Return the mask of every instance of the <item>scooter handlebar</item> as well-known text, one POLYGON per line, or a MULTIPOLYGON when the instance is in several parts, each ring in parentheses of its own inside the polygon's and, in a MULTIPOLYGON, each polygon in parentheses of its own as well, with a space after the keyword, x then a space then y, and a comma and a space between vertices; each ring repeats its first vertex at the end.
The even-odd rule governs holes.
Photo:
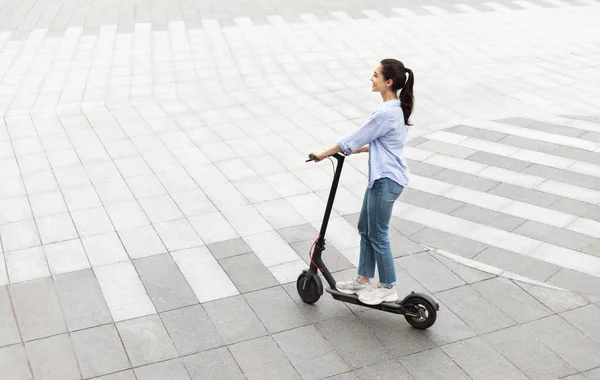
MULTIPOLYGON (((332 157, 337 159, 339 162, 339 160, 344 158, 344 156, 338 153, 336 153, 327 157, 332 157)), ((315 160, 316 158, 313 154, 309 154, 309 159, 304 162, 310 162, 315 160)))

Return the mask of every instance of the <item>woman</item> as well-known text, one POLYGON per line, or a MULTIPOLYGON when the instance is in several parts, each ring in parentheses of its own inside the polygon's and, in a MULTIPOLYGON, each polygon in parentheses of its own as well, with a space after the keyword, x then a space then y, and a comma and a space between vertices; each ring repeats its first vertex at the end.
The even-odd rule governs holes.
POLYGON ((394 203, 408 183, 409 172, 404 155, 404 148, 414 102, 413 90, 414 80, 413 72, 396 59, 383 59, 376 68, 371 79, 373 92, 380 92, 383 102, 378 109, 373 112, 368 122, 352 135, 342 139, 334 146, 320 153, 313 153, 316 163, 335 153, 342 152, 347 155, 354 153, 369 152, 369 164, 368 185, 365 193, 358 223, 358 230, 361 237, 358 276, 350 281, 336 283, 337 290, 347 294, 357 294, 361 302, 371 305, 398 301, 398 296, 395 289, 396 279, 396 272, 388 234, 390 220, 394 203), (374 278, 375 263, 378 269, 379 282, 377 286, 371 286, 370 279, 374 278))

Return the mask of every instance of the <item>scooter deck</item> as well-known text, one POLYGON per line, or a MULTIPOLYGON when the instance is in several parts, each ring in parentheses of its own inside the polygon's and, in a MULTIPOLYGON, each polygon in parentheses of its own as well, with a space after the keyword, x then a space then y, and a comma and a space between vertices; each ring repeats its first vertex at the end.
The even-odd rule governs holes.
POLYGON ((355 304, 361 306, 384 311, 393 313, 398 314, 406 314, 407 310, 400 305, 399 303, 395 302, 384 302, 380 304, 376 305, 371 305, 365 304, 361 302, 356 294, 346 294, 330 288, 326 288, 326 291, 331 294, 334 299, 344 302, 355 304))

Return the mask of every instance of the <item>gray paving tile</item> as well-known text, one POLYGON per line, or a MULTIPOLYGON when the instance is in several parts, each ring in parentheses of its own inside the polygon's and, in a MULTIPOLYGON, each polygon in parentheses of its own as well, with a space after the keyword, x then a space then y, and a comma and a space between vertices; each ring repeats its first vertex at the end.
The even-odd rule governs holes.
MULTIPOLYGON (((327 293, 325 292, 319 301, 313 305, 309 305, 303 302, 298 294, 295 282, 284 285, 282 286, 286 292, 301 310, 305 317, 310 323, 314 323, 351 314, 351 310, 344 303, 336 301, 327 293)), ((335 276, 337 280, 342 280, 341 273, 336 273, 335 276)), ((355 269, 351 271, 356 275, 355 269)), ((328 286, 325 282, 323 286, 328 286)))
POLYGON ((513 231, 514 233, 557 245, 579 251, 595 243, 597 239, 590 237, 586 235, 536 222, 534 221, 528 221, 513 231))
POLYGON ((450 344, 443 347, 444 352, 454 360, 473 380, 482 379, 482 380, 505 379, 525 380, 529 379, 519 370, 484 340, 480 337, 475 337, 470 339, 450 344))
POLYGON ((242 238, 235 238, 237 239, 228 240, 207 245, 207 247, 213 255, 217 260, 225 258, 239 255, 251 252, 250 248, 242 238))
POLYGON ((389 236, 390 240, 391 248, 394 258, 396 258, 424 251, 425 249, 414 241, 405 235, 398 231, 393 228, 389 229, 389 236))
POLYGON ((458 125, 447 129, 445 131, 462 135, 476 138, 487 141, 496 142, 508 136, 509 135, 489 130, 462 125, 458 125))
POLYGON ((441 167, 418 161, 407 159, 407 164, 411 173, 426 177, 432 177, 445 169, 441 167))
POLYGON ((53 380, 79 379, 81 376, 77 363, 70 337, 67 333, 51 337, 29 342, 25 344, 27 353, 35 379, 53 380))
POLYGON ((408 272, 420 283, 433 293, 465 285, 464 281, 427 252, 425 252, 403 257, 396 260, 396 263, 408 272))
POLYGON ((598 221, 600 221, 600 206, 596 206, 589 203, 565 198, 561 198, 561 199, 547 207, 552 209, 598 221))
POLYGON ((16 380, 33 380, 26 353, 23 344, 17 344, 0 348, 0 372, 4 376, 8 376, 7 379, 16 380))
MULTIPOLYGON (((331 272, 335 272, 349 269, 353 267, 352 263, 330 243, 326 243, 326 249, 322 252, 322 257, 328 268, 331 272)), ((290 244, 290 245, 307 264, 310 264, 310 259, 309 252, 315 240, 307 240, 290 244)))
POLYGON ((520 148, 525 149, 534 150, 540 152, 552 154, 553 151, 557 149, 559 145, 538 140, 535 140, 511 135, 497 142, 498 143, 520 148))
POLYGON ((427 141, 428 141, 428 139, 423 137, 417 137, 411 139, 406 142, 406 145, 411 147, 415 147, 427 141))
POLYGON ((222 337, 225 344, 230 344, 245 340, 251 339, 266 335, 267 331, 264 326, 242 296, 235 296, 214 301, 203 304, 206 311, 218 332, 222 337))
POLYGON ((360 380, 392 379, 405 380, 414 380, 414 378, 397 360, 391 360, 366 367, 353 371, 360 380))
POLYGON ((392 227, 405 236, 411 236, 426 227, 423 225, 402 219, 401 219, 393 215, 390 221, 390 226, 392 227))
POLYGON ((440 196, 410 188, 407 188, 403 191, 401 200, 402 202, 425 208, 447 214, 464 205, 464 203, 440 196))
POLYGON ((348 365, 354 368, 360 368, 365 366, 382 362, 391 359, 391 355, 379 340, 376 339, 368 328, 360 319, 353 315, 320 322, 316 326, 325 338, 340 355, 348 365))
POLYGON ((137 380, 191 380, 190 376, 187 371, 186 367, 181 359, 176 359, 167 361, 136 368, 134 370, 137 380))
POLYGON ((461 319, 437 297, 435 298, 440 307, 440 315, 435 324, 427 330, 427 337, 439 346, 446 344, 455 342, 470 338, 478 335, 478 333, 461 319))
POLYGON ((527 376, 533 379, 554 379, 564 377, 577 371, 542 343, 535 339, 535 337, 528 333, 522 325, 514 327, 488 334, 483 335, 483 339, 493 346, 498 352, 504 356, 527 376))
POLYGON ((99 285, 92 270, 87 269, 56 276, 54 279, 55 286, 57 294, 64 316, 69 331, 74 331, 112 322, 112 318, 99 285))
POLYGON ((71 333, 72 342, 82 376, 88 378, 102 375, 130 368, 130 364, 114 324, 111 324, 71 333))
POLYGON ((545 281, 557 272, 560 268, 559 266, 544 262, 540 260, 495 247, 489 247, 474 257, 475 260, 495 267, 510 271, 535 280, 541 281, 545 281))
POLYGON ((562 378, 564 380, 586 380, 586 378, 581 374, 577 374, 562 378))
POLYGON ((593 302, 600 302, 600 279, 596 277, 591 276, 565 268, 561 268, 557 273, 547 280, 547 283, 566 289, 574 291, 582 295, 593 302))
MULTIPOLYGON (((343 215, 343 218, 355 228, 357 228, 359 219, 360 217, 360 212, 359 212, 351 214, 343 215)), ((303 240, 315 240, 315 235, 313 235, 306 237, 308 238, 303 240)), ((392 219, 394 218, 392 215, 392 219)))
POLYGON ((430 252, 430 254, 465 282, 470 284, 496 277, 496 275, 475 269, 469 266, 459 263, 440 254, 434 252, 430 252))
POLYGON ((440 172, 431 178, 441 181, 464 187, 469 188, 475 190, 486 192, 499 184, 499 182, 457 171, 447 169, 440 172))
POLYGON ((372 333, 372 334, 388 351, 395 358, 408 355, 435 347, 436 343, 431 340, 428 335, 419 330, 412 328, 403 317, 395 314, 388 313, 384 313, 375 310, 363 309, 367 311, 357 314, 363 323, 372 333))
POLYGON ((21 342, 21 338, 13 310, 7 287, 0 287, 0 347, 9 345, 21 342))
POLYGON ((416 380, 428 380, 434 378, 442 380, 466 380, 471 378, 439 348, 433 348, 433 349, 425 351, 401 358, 400 362, 416 380))
POLYGON ((492 166, 506 169, 514 171, 520 172, 524 170, 532 164, 529 162, 485 152, 479 151, 472 155, 467 158, 468 160, 477 162, 485 164, 492 166))
POLYGON ((600 345, 586 336, 559 316, 555 315, 550 317, 528 323, 523 325, 525 330, 557 354, 578 371, 585 371, 600 366, 600 345))
POLYGON ((303 309, 294 303, 294 302, 282 287, 273 287, 267 289, 245 294, 244 297, 250 306, 256 313, 258 317, 270 333, 273 333, 305 325, 310 322, 302 312, 303 309), (274 309, 273 305, 278 305, 274 309))
POLYGON ((488 191, 491 194, 502 196, 511 199, 544 207, 549 207, 561 199, 559 196, 517 186, 505 183, 502 183, 488 191))
POLYGON ((600 257, 600 242, 597 238, 596 241, 592 244, 586 247, 581 251, 584 253, 585 253, 599 257, 600 257))
POLYGON ((347 372, 347 373, 340 374, 332 377, 327 378, 327 380, 361 380, 355 374, 351 372, 347 372))
POLYGON ((66 332, 66 327, 56 293, 51 278, 43 278, 37 280, 11 285, 9 289, 11 294, 15 315, 24 341, 32 340, 66 332))
POLYGON ((180 355, 186 355, 215 348, 224 345, 223 340, 217 331, 212 322, 200 304, 188 307, 170 311, 161 314, 162 320, 176 348, 180 355))
POLYGON ((522 171, 525 173, 566 183, 594 190, 600 190, 600 178, 570 171, 537 164, 533 164, 522 171))
POLYGON ((505 312, 493 304, 475 290, 471 286, 467 285, 462 287, 453 289, 435 294, 445 305, 477 332, 480 334, 491 332, 512 326, 516 324, 505 312))
POLYGON ((177 357, 177 351, 159 316, 157 314, 120 322, 116 325, 131 363, 133 367, 144 365, 177 357))
POLYGON ((476 152, 475 150, 468 148, 455 145, 439 141, 433 140, 429 140, 426 142, 417 146, 417 148, 427 150, 427 151, 440 153, 463 159, 476 152))
POLYGON ((566 290, 560 289, 553 289, 541 286, 529 284, 528 283, 516 282, 517 285, 534 297, 540 302, 553 311, 558 313, 588 305, 591 302, 579 294, 566 290))
POLYGON ((303 379, 318 379, 327 378, 334 375, 349 371, 351 369, 324 338, 314 325, 308 326, 273 334, 273 338, 303 379))
POLYGON ((600 162, 600 153, 593 152, 585 150, 564 146, 559 146, 552 154, 554 155, 586 162, 591 163, 596 163, 600 162))
MULTIPOLYGON (((396 267, 397 281, 396 287, 398 290, 399 296, 403 297, 403 294, 408 293, 412 291, 426 293, 431 295, 432 294, 409 273, 401 266, 396 262, 400 259, 395 259, 396 263, 396 267)), ((376 270, 374 281, 378 281, 378 274, 376 270)), ((343 276, 343 279, 353 278, 349 275, 343 276)), ((366 311, 362 307, 357 309, 361 312, 366 311)), ((356 272, 355 270, 351 272, 353 276, 356 276, 356 272)))
POLYGON ((246 379, 235 360, 228 349, 223 347, 188 356, 184 358, 184 363, 192 380, 244 380, 246 379))
POLYGON ((488 247, 485 244, 468 239, 438 230, 427 227, 410 236, 411 239, 417 242, 459 255, 471 258, 488 247))
POLYGON ((584 373, 585 379, 590 380, 600 380, 600 367, 593 370, 587 371, 584 373))
POLYGON ((268 336, 235 344, 229 347, 230 351, 242 370, 248 380, 268 379, 280 379, 284 380, 291 379, 302 379, 283 352, 278 346, 272 337, 268 336))
POLYGON ((507 231, 511 231, 526 222, 526 220, 522 218, 491 210, 472 205, 466 204, 461 207, 451 212, 450 215, 451 215, 467 220, 488 226, 490 226, 507 231))
POLYGON ((600 326, 598 326, 597 321, 600 320, 600 307, 594 304, 562 313, 561 316, 583 333, 595 341, 595 342, 600 344, 600 326))
POLYGON ((172 258, 170 254, 162 254, 132 261, 139 274, 140 278, 155 306, 157 311, 161 312, 195 304, 199 302, 189 284, 172 258))
POLYGON ((295 226, 279 229, 277 231, 288 244, 297 243, 303 241, 313 241, 318 237, 318 232, 312 225, 308 224, 303 224, 295 226))
POLYGON ((480 293, 490 302, 495 305, 514 320, 519 323, 523 323, 553 314, 551 310, 549 309, 536 299, 509 280, 504 278, 500 277, 480 282, 471 286, 480 293))
POLYGON ((241 293, 245 293, 279 285, 278 281, 275 279, 271 273, 258 258, 253 252, 223 259, 219 261, 224 270, 241 293))
POLYGON ((496 120, 495 121, 506 124, 523 127, 555 134, 559 134, 565 136, 578 137, 585 133, 585 131, 571 127, 548 123, 542 122, 536 120, 523 118, 508 118, 504 119, 496 120))
POLYGON ((135 373, 131 370, 125 370, 127 371, 122 371, 120 372, 107 375, 95 378, 93 379, 96 380, 136 380, 135 373))
POLYGON ((594 123, 599 123, 600 125, 600 117, 591 116, 577 115, 563 115, 566 117, 574 119, 588 121, 594 123))

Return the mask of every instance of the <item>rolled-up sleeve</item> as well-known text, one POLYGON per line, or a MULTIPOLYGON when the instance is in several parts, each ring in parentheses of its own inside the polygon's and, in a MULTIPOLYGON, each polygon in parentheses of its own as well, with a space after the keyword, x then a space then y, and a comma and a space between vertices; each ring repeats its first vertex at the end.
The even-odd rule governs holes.
POLYGON ((377 111, 371 115, 369 120, 358 130, 354 133, 338 141, 337 146, 347 155, 348 155, 365 145, 370 143, 379 137, 388 132, 389 125, 388 120, 388 116, 385 112, 377 111))

